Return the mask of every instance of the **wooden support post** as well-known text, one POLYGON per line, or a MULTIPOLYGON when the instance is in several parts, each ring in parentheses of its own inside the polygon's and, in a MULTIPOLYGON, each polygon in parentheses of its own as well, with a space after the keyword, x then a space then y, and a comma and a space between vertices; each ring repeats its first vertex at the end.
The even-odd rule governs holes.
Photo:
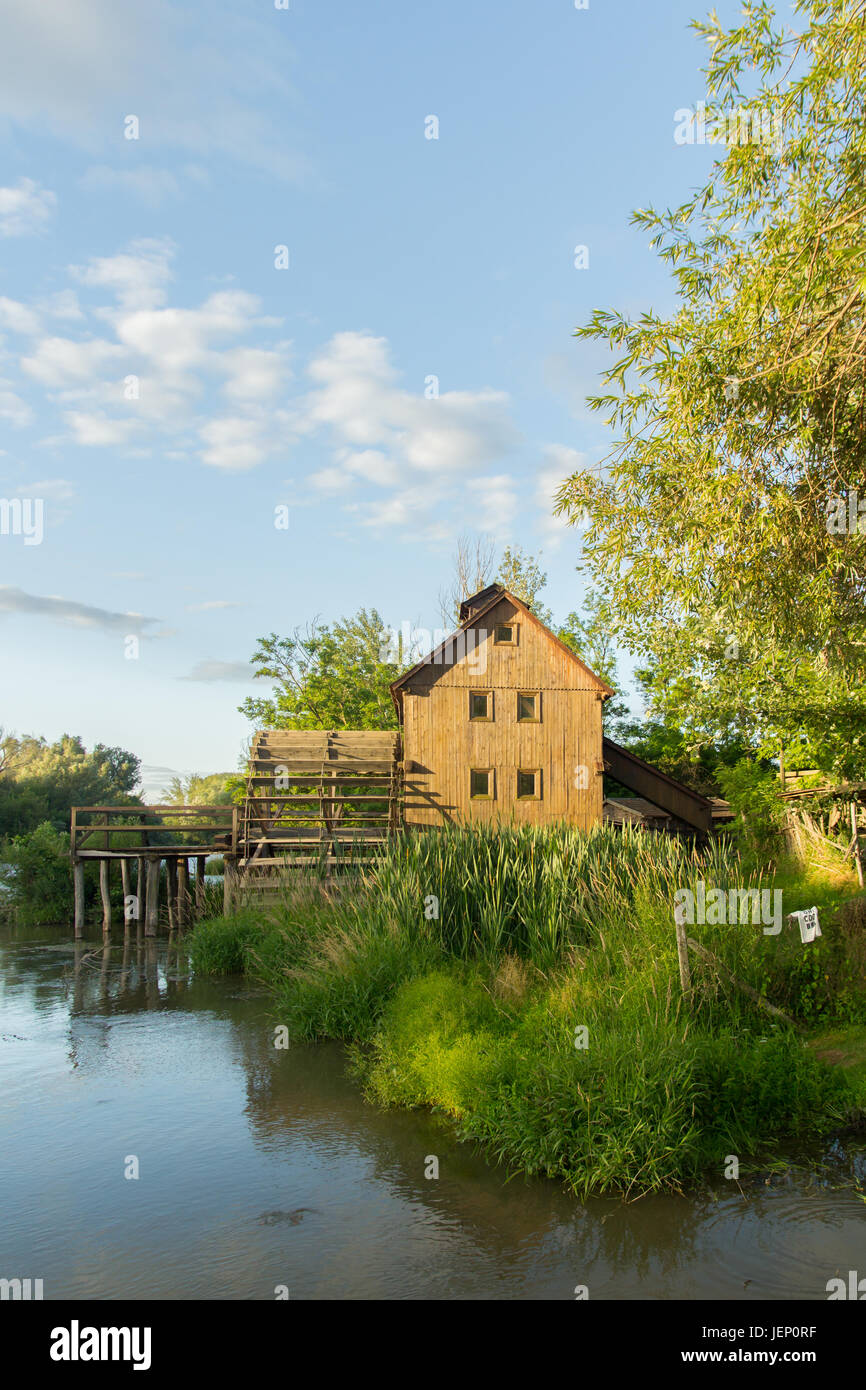
POLYGON ((167 893, 167 899, 169 930, 174 931, 177 925, 177 907, 178 885, 177 860, 171 857, 166 859, 167 893))
POLYGON ((231 856, 227 855, 224 859, 224 881, 223 914, 228 917, 233 913, 235 904, 237 873, 235 862, 231 856))
POLYGON ((691 998, 691 980, 687 941, 684 922, 685 910, 683 906, 678 904, 674 910, 677 946, 680 980, 683 994, 688 1002, 691 998))
POLYGON ((73 864, 74 896, 74 934, 76 938, 82 938, 84 930, 85 898, 84 892, 85 888, 84 879, 84 862, 76 859, 73 864))
POLYGON ((189 914, 189 895, 188 891, 189 871, 189 864, 187 858, 181 857, 177 862, 177 914, 179 931, 183 931, 188 922, 189 914))
POLYGON ((137 860, 136 885, 136 907, 135 920, 139 927, 143 919, 143 902, 145 890, 144 861, 140 856, 137 860))
POLYGON ((123 912, 124 932, 128 931, 131 918, 131 914, 128 906, 129 900, 132 896, 131 891, 131 884, 130 861, 124 857, 121 861, 121 870, 123 905, 123 912))
POLYGON ((111 933, 112 915, 110 897, 110 882, 109 878, 110 860, 100 858, 99 865, 100 890, 103 912, 103 933, 111 933))
POLYGON ((854 858, 857 869, 859 886, 864 888, 864 873, 859 840, 857 813, 857 805, 855 801, 852 801, 850 807, 852 830, 852 845, 854 854, 854 858))
POLYGON ((206 860, 206 856, 196 856, 195 904, 195 910, 197 918, 203 916, 205 909, 205 882, 206 860))
POLYGON ((146 898, 145 921, 145 936, 150 937, 156 936, 158 921, 159 899, 160 860, 156 858, 148 858, 146 866, 146 898))

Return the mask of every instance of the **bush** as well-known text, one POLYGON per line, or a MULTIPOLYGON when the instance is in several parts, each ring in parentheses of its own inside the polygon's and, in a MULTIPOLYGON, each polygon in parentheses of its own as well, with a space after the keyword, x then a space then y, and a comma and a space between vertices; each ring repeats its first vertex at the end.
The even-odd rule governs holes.
POLYGON ((248 965, 250 951, 260 944, 269 929, 256 913, 247 911, 231 917, 219 917, 197 923, 186 944, 191 962, 196 971, 206 974, 242 974, 248 965))
POLYGON ((784 803, 780 799, 780 785, 778 776, 772 768, 748 759, 743 759, 729 767, 719 766, 717 773, 725 797, 735 816, 730 832, 746 849, 758 854, 775 853, 780 847, 785 821, 784 803))
POLYGON ((0 869, 0 881, 4 889, 0 899, 0 909, 6 917, 27 925, 67 921, 71 914, 73 897, 71 862, 69 856, 69 835, 54 828, 50 822, 43 822, 33 831, 15 837, 8 843, 0 856, 4 861, 0 869))

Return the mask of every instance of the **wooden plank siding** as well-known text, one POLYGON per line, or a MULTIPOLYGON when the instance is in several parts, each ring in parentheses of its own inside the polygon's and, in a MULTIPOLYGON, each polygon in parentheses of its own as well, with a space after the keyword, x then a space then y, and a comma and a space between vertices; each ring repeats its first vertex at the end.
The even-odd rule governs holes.
POLYGON ((602 703, 609 690, 512 596, 505 593, 461 626, 462 641, 440 649, 411 673, 401 690, 404 742, 404 817, 407 825, 438 825, 459 820, 534 823, 564 820, 585 829, 602 819, 602 703), (487 801, 470 797, 470 769, 493 769, 493 797, 487 801), (540 772, 540 795, 535 799, 517 798, 517 771, 540 772), (492 707, 486 720, 470 719, 470 692, 489 692, 492 707), (518 693, 535 693, 537 721, 518 721, 518 693), (511 626, 517 639, 512 645, 496 642, 495 631, 499 626, 511 626))

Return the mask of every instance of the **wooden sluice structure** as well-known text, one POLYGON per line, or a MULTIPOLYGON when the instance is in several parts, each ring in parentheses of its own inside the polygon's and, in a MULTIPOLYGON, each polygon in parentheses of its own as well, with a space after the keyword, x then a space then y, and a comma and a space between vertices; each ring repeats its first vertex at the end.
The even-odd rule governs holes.
POLYGON ((236 849, 239 893, 275 892, 288 871, 314 868, 327 874, 342 866, 363 864, 403 823, 400 734, 380 731, 276 731, 258 732, 251 747, 246 795, 240 811, 236 849))
POLYGON ((161 866, 165 863, 167 891, 166 898, 169 927, 181 930, 205 909, 205 868, 207 857, 217 854, 225 857, 224 908, 230 911, 235 877, 233 846, 237 838, 238 809, 231 806, 73 806, 71 814, 70 854, 73 868, 75 937, 83 936, 85 917, 85 864, 95 860, 99 865, 103 931, 108 934, 112 928, 111 874, 114 864, 120 863, 125 926, 143 923, 146 936, 156 936, 160 907, 161 866), (195 863, 195 877, 190 876, 190 861, 195 863))

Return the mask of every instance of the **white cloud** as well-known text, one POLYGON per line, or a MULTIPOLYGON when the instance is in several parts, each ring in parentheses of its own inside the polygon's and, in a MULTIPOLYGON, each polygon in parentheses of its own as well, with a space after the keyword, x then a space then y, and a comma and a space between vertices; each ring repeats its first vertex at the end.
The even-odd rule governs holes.
POLYGON ((81 320, 84 316, 79 305, 77 296, 72 289, 64 289, 53 294, 40 301, 38 307, 45 314, 52 317, 71 320, 81 320))
POLYGON ((285 355, 288 345, 284 343, 274 350, 246 347, 227 351, 222 354, 221 365, 230 373, 223 389, 228 396, 239 401, 264 401, 272 399, 278 395, 291 375, 285 355))
POLYGON ((554 515, 555 496, 565 479, 585 464, 586 455, 570 447, 555 444, 544 447, 544 455, 547 462, 536 474, 535 500, 541 511, 540 529, 548 535, 549 542, 554 548, 568 529, 568 520, 563 516, 554 515))
POLYGON ((16 186, 0 187, 0 236, 9 237, 31 234, 43 230, 53 214, 57 203, 56 195, 29 178, 21 178, 16 186))
POLYGON ((235 416, 218 418, 210 421, 201 428, 200 435, 206 446, 202 451, 201 458, 206 465, 229 471, 246 471, 260 463, 267 457, 268 449, 263 421, 235 416))
MULTIPOLYGON (((303 438, 317 436, 331 449, 331 458, 308 475, 309 494, 343 496, 366 489, 368 497, 343 503, 367 526, 402 528, 412 535, 438 538, 448 533, 457 510, 470 505, 481 529, 502 533, 517 512, 514 479, 500 465, 520 441, 505 394, 488 388, 447 392, 435 400, 401 385, 385 339, 352 330, 334 335, 314 357, 308 369, 312 387, 299 393, 291 371, 291 342, 263 340, 281 321, 263 314, 260 298, 236 287, 217 290, 195 307, 169 303, 174 247, 168 240, 140 239, 118 252, 68 269, 87 294, 80 305, 72 292, 58 292, 41 310, 102 323, 102 335, 36 334, 20 364, 24 376, 42 385, 61 413, 67 434, 41 441, 56 446, 68 439, 83 447, 123 447, 139 456, 159 446, 163 457, 232 472, 244 472, 285 454, 303 438)), ((30 305, 0 298, 0 323, 34 335, 40 322, 30 305)), ((28 408, 7 382, 7 418, 24 422, 28 408)))
POLYGON ((348 477, 343 469, 338 467, 327 467, 310 474, 310 481, 317 490, 323 493, 331 495, 338 495, 346 491, 353 486, 354 480, 348 477))
POLYGON ((118 191, 132 195, 150 207, 157 207, 170 198, 178 197, 182 189, 175 175, 169 170, 146 165, 133 169, 118 169, 103 165, 90 166, 81 179, 81 186, 88 191, 118 191))
POLYGON ((40 340, 31 355, 23 358, 21 364, 24 371, 47 387, 55 389, 74 384, 94 384, 105 370, 113 365, 118 369, 126 354, 121 346, 101 339, 79 341, 67 338, 51 337, 40 340))
POLYGON ((501 391, 447 392, 432 400, 397 385, 386 340, 355 332, 339 332, 310 366, 309 373, 317 384, 307 401, 306 417, 309 426, 327 425, 343 444, 386 449, 398 463, 417 471, 436 474, 467 472, 491 462, 517 445, 518 433, 507 412, 508 397, 501 391))
MULTIPOLYGON (((520 438, 508 411, 508 396, 493 390, 450 392, 429 400, 420 390, 414 394, 398 384, 396 373, 390 362, 387 340, 356 332, 337 333, 310 365, 309 373, 315 384, 305 401, 297 429, 309 432, 327 428, 335 441, 334 465, 313 473, 311 481, 318 490, 336 494, 361 478, 383 488, 396 489, 390 498, 369 504, 352 504, 367 524, 440 534, 450 484, 512 451, 520 438), (430 517, 431 508, 437 508, 433 521, 430 517)), ((500 475, 478 481, 477 490, 483 512, 500 526, 513 511, 513 495, 500 475)))
POLYGON ((518 501, 511 475, 500 474, 492 476, 474 478, 467 481, 467 489, 477 500, 477 509, 470 503, 470 519, 472 529, 481 533, 500 537, 507 531, 517 512, 518 501))
POLYGON ((70 626, 86 628, 98 628, 123 634, 142 635, 144 628, 152 625, 160 620, 135 613, 119 613, 55 596, 43 596, 33 595, 12 586, 0 586, 0 613, 21 614, 33 617, 48 617, 70 626))
POLYGON ((136 427, 136 422, 132 420, 113 419, 100 412, 67 412, 65 417, 76 443, 87 446, 115 446, 128 442, 136 427))
POLYGON ((0 378, 0 419, 6 420, 16 428, 23 428, 30 424, 33 418, 33 413, 28 405, 12 388, 12 383, 0 378))
POLYGON ((141 238, 134 241, 126 251, 110 257, 94 258, 85 266, 70 266, 70 273, 85 286, 108 289, 114 293, 123 309, 133 310, 153 308, 165 302, 167 285, 171 278, 170 264, 174 250, 173 243, 168 239, 141 238))
POLYGON ((150 151, 181 150, 200 158, 231 158, 284 178, 305 173, 305 164, 294 147, 287 116, 275 120, 274 111, 291 112, 297 99, 286 74, 295 58, 287 31, 273 11, 258 18, 246 6, 220 5, 209 7, 205 25, 198 7, 158 0, 139 6, 121 5, 115 0, 63 0, 63 4, 0 0, 0 119, 81 147, 113 165, 120 151, 132 155, 123 133, 127 114, 139 115, 141 143, 150 151))
POLYGON ((27 306, 17 301, 4 297, 0 297, 0 329, 28 336, 36 335, 41 329, 41 320, 38 314, 27 306))

